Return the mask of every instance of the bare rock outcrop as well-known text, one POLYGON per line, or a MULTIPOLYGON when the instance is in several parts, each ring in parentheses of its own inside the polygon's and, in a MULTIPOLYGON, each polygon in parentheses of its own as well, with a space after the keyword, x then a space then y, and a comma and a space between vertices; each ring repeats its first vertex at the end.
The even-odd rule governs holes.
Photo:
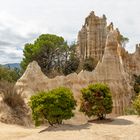
POLYGON ((106 40, 108 29, 112 27, 111 26, 107 27, 107 25, 106 16, 104 15, 101 17, 96 16, 93 10, 89 15, 90 16, 86 17, 85 22, 81 30, 79 31, 78 36, 78 42, 77 51, 81 59, 86 59, 84 58, 92 57, 98 61, 99 59, 100 61, 104 53, 104 51, 106 40))
POLYGON ((47 83, 48 78, 44 75, 36 61, 33 61, 33 62, 29 64, 25 72, 22 76, 18 81, 16 84, 15 89, 18 94, 22 94, 20 95, 24 98, 30 98, 30 95, 31 97, 34 93, 34 92, 46 89, 47 90, 48 81, 47 83))
POLYGON ((118 34, 116 30, 112 30, 108 35, 105 50, 104 55, 102 59, 98 64, 94 71, 90 72, 84 71, 82 71, 78 74, 74 73, 67 76, 58 76, 52 79, 47 78, 41 71, 40 67, 38 65, 35 61, 29 64, 24 74, 17 82, 15 86, 16 91, 20 94, 22 94, 23 98, 27 99, 38 91, 44 90, 47 91, 57 87, 64 86, 68 87, 72 90, 77 101, 80 102, 81 93, 80 92, 81 88, 86 87, 88 84, 93 83, 100 82, 108 84, 111 90, 113 97, 113 101, 114 105, 113 114, 117 114, 118 115, 123 114, 124 109, 128 106, 131 100, 133 93, 131 86, 129 85, 129 81, 128 76, 124 69, 123 65, 121 62, 121 58, 119 57, 118 48, 117 36, 118 34))
POLYGON ((98 64, 93 73, 93 78, 94 78, 96 82, 102 82, 108 84, 112 92, 114 106, 113 113, 116 114, 123 114, 125 108, 129 106, 131 99, 133 95, 133 90, 129 83, 129 79, 128 75, 125 71, 122 62, 120 55, 119 57, 118 49, 119 45, 117 41, 117 37, 118 33, 116 30, 112 30, 108 35, 105 50, 104 55, 102 59, 98 64))
MULTIPOLYGON (((107 38, 109 31, 113 30, 114 28, 112 21, 107 27, 107 19, 105 15, 104 15, 101 17, 96 16, 94 12, 93 11, 88 15, 90 16, 86 17, 85 22, 78 34, 77 40, 77 54, 79 55, 81 62, 87 58, 94 58, 97 62, 102 60, 102 58, 104 55, 107 38)), ((118 49, 119 56, 121 59, 121 63, 123 64, 124 70, 128 73, 129 79, 131 82, 133 78, 133 75, 140 75, 140 44, 137 44, 136 47, 136 51, 133 53, 132 54, 127 52, 125 48, 121 46, 120 37, 118 37, 118 39, 120 46, 118 49)), ((118 32, 121 37, 121 34, 118 29, 116 29, 118 32)), ((81 66, 78 68, 81 69, 81 66)))

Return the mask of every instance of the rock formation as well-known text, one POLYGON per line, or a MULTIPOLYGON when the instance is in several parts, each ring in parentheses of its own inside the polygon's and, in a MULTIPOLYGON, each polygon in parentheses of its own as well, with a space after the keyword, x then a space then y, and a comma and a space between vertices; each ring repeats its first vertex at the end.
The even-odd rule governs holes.
POLYGON ((121 60, 119 56, 118 50, 118 46, 117 37, 118 33, 116 30, 112 30, 108 35, 104 54, 102 59, 98 64, 94 71, 90 72, 84 71, 82 71, 78 74, 74 73, 67 76, 57 76, 56 78, 50 79, 45 76, 41 71, 40 67, 38 65, 35 61, 29 64, 24 74, 18 81, 15 86, 15 90, 20 94, 22 94, 23 98, 28 99, 32 95, 36 93, 36 91, 40 91, 44 90, 47 91, 57 87, 64 86, 68 87, 69 88, 73 91, 75 99, 79 102, 80 102, 81 93, 80 92, 81 88, 85 87, 91 83, 101 82, 104 83, 108 84, 111 90, 113 98, 114 107, 113 114, 117 114, 118 115, 123 114, 124 109, 129 105, 133 92, 129 83, 128 75, 125 71, 121 60))
MULTIPOLYGON (((95 16, 94 12, 90 12, 92 13, 86 18, 85 23, 82 29, 79 33, 78 38, 78 42, 77 51, 82 60, 89 57, 92 57, 99 61, 94 71, 90 72, 82 70, 79 74, 75 73, 70 74, 66 76, 58 76, 52 79, 50 79, 44 75, 39 66, 35 61, 29 64, 23 76, 19 79, 15 85, 15 92, 21 95, 26 104, 30 100, 28 99, 38 91, 47 91, 57 87, 64 86, 69 88, 74 92, 74 96, 80 106, 81 91, 82 88, 87 86, 91 83, 104 83, 108 84, 111 90, 113 98, 113 114, 118 115, 122 115, 125 108, 129 106, 131 99, 133 95, 133 90, 130 84, 133 75, 140 75, 140 43, 136 47, 136 53, 130 54, 122 47, 118 41, 118 37, 119 33, 118 30, 114 30, 112 22, 108 27, 107 25, 105 15, 101 18, 95 16)), ((18 116, 15 117, 14 110, 5 104, 1 95, 0 98, 0 121, 7 122, 13 119, 13 123, 19 122, 17 123, 19 124, 28 122, 26 119, 28 115, 24 117, 18 116), (21 118, 26 120, 25 121, 20 121, 21 118)), ((77 121, 79 116, 83 115, 76 110, 77 121)))
MULTIPOLYGON (((104 14, 101 18, 95 15, 93 11, 92 11, 89 16, 85 19, 85 23, 82 28, 79 32, 78 37, 78 42, 77 51, 81 59, 83 59, 87 58, 92 57, 97 60, 97 61, 101 59, 104 53, 104 50, 107 36, 107 32, 109 28, 107 28, 107 24, 105 15, 104 14)), ((109 26, 110 28, 112 27, 110 26, 109 26)))
POLYGON ((114 106, 113 113, 116 114, 123 114, 124 111, 127 106, 129 106, 133 93, 132 87, 131 87, 129 83, 129 79, 128 75, 125 71, 122 62, 120 55, 119 57, 118 49, 118 45, 117 38, 118 32, 113 30, 109 32, 106 43, 105 51, 102 59, 98 64, 93 73, 93 77, 95 80, 95 82, 103 82, 108 84, 111 89, 112 93, 114 106))
POLYGON ((22 97, 26 99, 28 97, 29 99, 31 95, 32 96, 34 93, 34 92, 42 90, 43 90, 45 86, 45 90, 47 86, 47 81, 48 79, 43 73, 41 70, 40 66, 36 63, 38 62, 33 61, 35 62, 30 63, 27 68, 25 72, 22 76, 18 81, 16 84, 16 87, 18 87, 18 89, 16 89, 16 91, 19 95, 20 93, 22 97))
POLYGON ((119 49, 120 54, 122 58, 123 64, 125 70, 129 75, 129 77, 131 80, 133 75, 138 75, 136 76, 140 75, 140 44, 137 44, 136 47, 136 51, 134 53, 130 54, 123 48, 121 46, 119 49))
MULTIPOLYGON (((111 30, 114 30, 113 24, 111 21, 110 25, 107 26, 107 19, 105 15, 102 16, 104 17, 100 17, 96 16, 94 12, 92 11, 89 16, 85 19, 85 23, 82 28, 79 32, 78 35, 77 48, 77 52, 81 60, 82 61, 87 58, 91 57, 95 59, 97 62, 102 59, 105 49, 105 45, 107 38, 108 35, 111 30)), ((129 75, 129 79, 132 80, 133 75, 140 75, 140 44, 137 44, 136 47, 136 52, 132 54, 130 54, 119 44, 120 45, 118 48, 119 57, 121 58, 121 62, 123 65, 125 72, 127 72, 129 75)), ((117 32, 121 35, 118 29, 117 28, 117 32)), ((119 37, 118 38, 119 40, 119 37)))

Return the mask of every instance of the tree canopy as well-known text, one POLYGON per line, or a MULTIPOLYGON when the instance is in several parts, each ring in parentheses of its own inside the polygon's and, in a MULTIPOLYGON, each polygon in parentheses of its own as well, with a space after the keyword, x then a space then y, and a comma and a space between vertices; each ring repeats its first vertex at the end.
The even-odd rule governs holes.
POLYGON ((78 59, 75 52, 74 53, 74 48, 73 46, 73 50, 62 37, 56 35, 48 34, 43 34, 38 37, 33 44, 26 44, 23 53, 24 51, 24 57, 21 63, 21 66, 24 71, 30 62, 34 60, 37 61, 40 66, 42 70, 47 76, 52 77, 53 77, 60 74, 68 74, 74 71, 78 68, 78 64, 80 63, 71 63, 73 62, 70 62, 74 60, 78 62, 78 59), (69 63, 70 63, 72 67, 68 69, 70 69, 67 73, 65 70, 69 67, 69 63))
POLYGON ((57 88, 47 92, 40 92, 37 94, 32 96, 30 101, 29 103, 32 110, 33 120, 34 118, 35 124, 36 126, 41 125, 39 124, 43 123, 43 120, 47 121, 50 125, 57 124, 61 124, 63 120, 66 120, 71 118, 74 114, 72 111, 74 108, 75 110, 76 102, 74 99, 73 94, 70 89, 64 87, 60 87, 58 88, 57 88))
POLYGON ((108 114, 112 112, 113 104, 112 97, 109 87, 107 85, 99 83, 95 84, 90 84, 87 88, 83 88, 81 91, 82 93, 82 97, 81 101, 82 101, 80 110, 85 113, 88 117, 95 116, 97 116, 100 120, 105 119, 106 114, 108 114))

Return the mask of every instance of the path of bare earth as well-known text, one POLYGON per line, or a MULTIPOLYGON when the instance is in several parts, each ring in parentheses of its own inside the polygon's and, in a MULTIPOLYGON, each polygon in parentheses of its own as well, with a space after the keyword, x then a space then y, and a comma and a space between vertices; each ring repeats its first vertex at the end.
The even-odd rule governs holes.
POLYGON ((93 121, 92 123, 80 124, 82 125, 76 124, 65 124, 60 126, 54 127, 46 127, 32 128, 28 128, 22 127, 15 125, 8 125, 1 123, 0 124, 0 140, 140 140, 140 117, 134 116, 122 116, 114 119, 110 121, 98 122, 100 121, 93 121))

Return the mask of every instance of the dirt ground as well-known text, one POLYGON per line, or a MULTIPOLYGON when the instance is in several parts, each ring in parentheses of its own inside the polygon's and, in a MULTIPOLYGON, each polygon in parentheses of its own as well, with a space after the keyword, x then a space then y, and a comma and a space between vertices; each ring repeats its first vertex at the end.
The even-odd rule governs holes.
POLYGON ((65 124, 60 126, 54 127, 46 127, 32 128, 28 128, 22 127, 15 125, 9 125, 1 123, 0 124, 0 140, 140 140, 140 117, 134 116, 122 116, 114 119, 101 122, 97 121, 93 121, 88 123, 82 124, 65 124))

